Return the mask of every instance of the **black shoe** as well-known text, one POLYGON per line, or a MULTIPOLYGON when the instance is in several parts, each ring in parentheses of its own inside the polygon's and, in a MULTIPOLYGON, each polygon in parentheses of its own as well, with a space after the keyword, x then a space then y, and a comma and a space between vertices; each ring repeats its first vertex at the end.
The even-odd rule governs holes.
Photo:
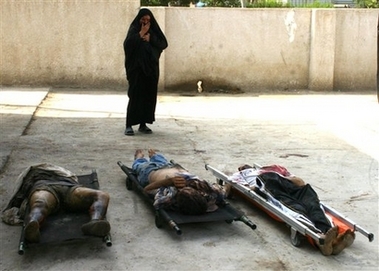
POLYGON ((127 127, 125 130, 124 134, 128 136, 133 136, 134 135, 134 131, 133 131, 132 127, 127 127))
POLYGON ((151 134, 152 132, 152 130, 145 125, 140 125, 139 129, 137 130, 140 132, 146 134, 151 134))

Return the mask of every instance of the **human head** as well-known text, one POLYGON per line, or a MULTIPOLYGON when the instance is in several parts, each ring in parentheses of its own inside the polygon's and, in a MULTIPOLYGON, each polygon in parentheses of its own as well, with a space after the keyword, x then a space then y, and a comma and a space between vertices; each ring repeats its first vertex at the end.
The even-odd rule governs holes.
POLYGON ((157 23, 156 22, 152 12, 149 9, 143 8, 141 9, 140 9, 137 15, 133 21, 132 24, 135 25, 141 25, 143 18, 145 18, 149 17, 149 21, 153 24, 157 23))
POLYGON ((208 206, 207 199, 198 191, 191 187, 184 187, 177 192, 176 199, 177 205, 180 212, 187 215, 197 215, 206 213, 208 206))
POLYGON ((143 8, 141 8, 137 16, 139 24, 143 24, 142 23, 146 24, 148 22, 152 21, 153 17, 154 18, 152 13, 149 9, 143 8))
POLYGON ((140 24, 142 25, 142 24, 144 25, 148 23, 150 23, 151 17, 148 15, 144 15, 146 16, 141 17, 139 21, 140 24))

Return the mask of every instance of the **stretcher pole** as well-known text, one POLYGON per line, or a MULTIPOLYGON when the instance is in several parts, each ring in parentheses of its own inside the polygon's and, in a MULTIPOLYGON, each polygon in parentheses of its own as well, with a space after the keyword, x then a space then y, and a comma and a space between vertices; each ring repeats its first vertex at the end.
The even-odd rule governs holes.
MULTIPOLYGON (((359 232, 369 239, 371 243, 374 239, 374 234, 369 232, 351 220, 349 219, 333 208, 321 202, 320 203, 326 212, 330 213, 330 214, 344 223, 349 227, 359 232)), ((262 166, 256 163, 253 163, 254 167, 260 169, 258 168, 262 168, 262 166)), ((378 30, 379 28, 379 23, 378 25, 378 30)), ((379 38, 378 40, 378 45, 379 43, 379 38)), ((378 59, 378 64, 379 62, 379 57, 378 59)), ((379 46, 378 49, 379 51, 379 46)), ((379 91, 378 94, 379 96, 379 91)))
MULTIPOLYGON (((159 229, 160 225, 160 219, 164 220, 168 224, 171 229, 175 230, 175 231, 177 235, 181 235, 182 231, 181 230, 177 224, 169 215, 164 209, 160 209, 156 210, 156 225, 159 229)), ((120 161, 116 162, 122 170, 127 176, 128 178, 137 184, 137 182, 136 178, 133 174, 132 169, 131 169, 126 166, 120 161)), ((138 190, 142 193, 148 198, 150 197, 147 194, 140 185, 136 185, 138 190)))
POLYGON ((25 226, 23 223, 21 235, 20 239, 19 244, 18 254, 20 255, 24 255, 25 251, 25 226))
POLYGON ((158 211, 161 217, 166 221, 170 228, 174 230, 175 231, 177 235, 181 235, 182 233, 181 229, 179 227, 175 221, 169 216, 165 210, 161 209, 158 210, 158 211))
POLYGON ((206 169, 211 171, 214 176, 219 179, 223 181, 232 185, 236 189, 240 192, 246 195, 254 200, 281 219, 284 222, 291 227, 291 238, 295 236, 297 232, 300 233, 305 236, 305 235, 309 236, 316 241, 321 245, 324 243, 324 239, 322 238, 316 233, 311 230, 306 226, 299 222, 295 219, 282 212, 283 211, 274 205, 269 203, 266 199, 264 199, 254 192, 254 191, 247 187, 239 185, 233 185, 233 182, 230 181, 227 175, 209 165, 205 165, 206 169))
POLYGON ((374 239, 374 234, 369 232, 342 214, 331 207, 321 202, 319 203, 322 205, 326 212, 330 213, 330 214, 338 219, 344 223, 349 227, 359 232, 369 239, 369 240, 371 243, 374 239))

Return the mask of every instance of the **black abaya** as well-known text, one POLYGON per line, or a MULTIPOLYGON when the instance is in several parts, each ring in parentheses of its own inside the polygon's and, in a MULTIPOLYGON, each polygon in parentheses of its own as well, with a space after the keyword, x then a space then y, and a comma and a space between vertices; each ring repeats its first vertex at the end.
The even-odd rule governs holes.
POLYGON ((128 92, 129 102, 127 107, 126 126, 130 127, 134 125, 146 123, 153 123, 155 120, 155 111, 157 100, 159 73, 159 59, 162 52, 168 45, 166 38, 150 10, 146 9, 141 9, 136 17, 131 24, 125 40, 123 44, 125 56, 125 63, 126 75, 129 85, 128 92), (150 42, 144 41, 139 34, 141 27, 139 20, 146 15, 150 15, 150 28, 148 33, 150 34, 150 42))

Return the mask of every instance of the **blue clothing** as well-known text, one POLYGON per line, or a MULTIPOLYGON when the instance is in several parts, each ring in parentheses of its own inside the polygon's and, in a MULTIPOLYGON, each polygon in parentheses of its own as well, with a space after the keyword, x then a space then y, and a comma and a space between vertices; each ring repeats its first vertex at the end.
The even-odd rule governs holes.
POLYGON ((156 153, 158 154, 154 154, 148 161, 146 158, 139 158, 134 161, 132 167, 132 169, 136 172, 138 180, 141 186, 144 187, 148 185, 149 181, 148 177, 151 172, 159 169, 166 166, 173 166, 162 154, 156 153))

